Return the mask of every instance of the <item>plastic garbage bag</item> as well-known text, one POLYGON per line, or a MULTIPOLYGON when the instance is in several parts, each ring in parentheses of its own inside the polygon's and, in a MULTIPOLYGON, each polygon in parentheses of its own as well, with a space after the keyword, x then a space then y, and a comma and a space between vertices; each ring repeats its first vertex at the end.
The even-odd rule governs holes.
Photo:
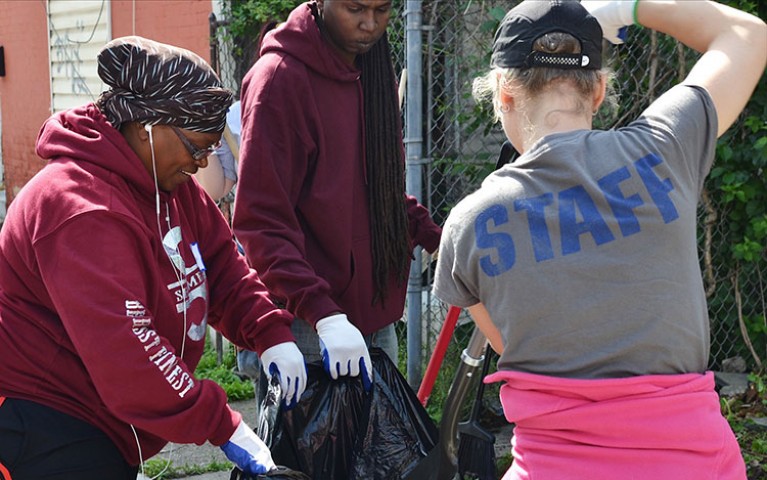
POLYGON ((293 409, 285 410, 279 401, 279 385, 274 378, 268 383, 267 395, 261 406, 257 432, 270 448, 274 462, 307 474, 314 480, 425 480, 431 478, 436 469, 438 430, 406 381, 385 353, 374 347, 370 352, 374 368, 374 383, 370 392, 365 392, 360 377, 342 377, 334 382, 317 362, 308 364, 307 387, 298 405, 293 409))

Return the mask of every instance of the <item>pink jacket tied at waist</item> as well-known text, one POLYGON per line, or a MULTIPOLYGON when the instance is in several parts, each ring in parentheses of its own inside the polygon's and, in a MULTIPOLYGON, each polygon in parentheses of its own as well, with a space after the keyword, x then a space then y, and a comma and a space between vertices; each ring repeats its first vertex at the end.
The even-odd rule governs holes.
POLYGON ((506 381, 499 392, 506 419, 515 425, 512 447, 513 464, 502 480, 567 480, 571 479, 596 480, 746 480, 745 465, 737 442, 727 422, 721 414, 718 396, 714 389, 713 372, 702 374, 657 375, 612 379, 577 379, 559 378, 509 371, 499 371, 485 378, 485 383, 506 381))

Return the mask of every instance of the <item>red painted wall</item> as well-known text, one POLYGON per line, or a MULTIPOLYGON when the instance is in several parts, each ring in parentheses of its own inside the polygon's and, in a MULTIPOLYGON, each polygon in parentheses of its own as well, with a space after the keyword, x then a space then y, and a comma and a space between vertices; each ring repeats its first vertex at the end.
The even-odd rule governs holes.
POLYGON ((154 1, 135 1, 135 33, 133 29, 133 0, 113 0, 111 4, 112 14, 112 38, 129 35, 137 35, 188 49, 203 57, 206 61, 210 61, 209 32, 209 25, 208 18, 212 10, 212 2, 207 0, 176 0, 154 1))
MULTIPOLYGON (((8 205, 23 186, 45 163, 35 154, 34 147, 40 127, 51 113, 46 2, 40 0, 34 1, 0 0, 0 44, 5 50, 6 77, 0 77, 0 111, 2 115, 2 157, 4 166, 6 197, 8 205)), ((209 61, 210 57, 208 18, 212 10, 212 2, 208 0, 172 0, 160 1, 130 0, 112 0, 110 4, 112 38, 134 34, 182 47, 193 51, 209 61)))
POLYGON ((35 154, 34 144, 41 125, 50 114, 50 88, 48 58, 48 36, 45 3, 37 1, 33 2, 8 0, 0 2, 0 46, 4 46, 6 75, 0 78, 0 111, 2 115, 2 155, 4 167, 6 195, 9 202, 27 180, 33 176, 45 163, 35 154))

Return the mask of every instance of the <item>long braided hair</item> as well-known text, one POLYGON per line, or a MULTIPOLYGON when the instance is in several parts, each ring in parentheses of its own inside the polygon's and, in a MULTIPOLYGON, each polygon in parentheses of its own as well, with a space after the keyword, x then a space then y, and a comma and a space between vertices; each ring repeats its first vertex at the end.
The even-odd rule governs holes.
POLYGON ((409 235, 405 198, 405 173, 404 152, 401 141, 401 126, 400 111, 388 37, 385 32, 383 36, 368 52, 357 57, 358 66, 361 70, 361 81, 364 100, 365 132, 365 149, 367 177, 369 187, 368 200, 371 228, 371 243, 373 267, 373 276, 376 292, 373 303, 386 301, 388 278, 394 273, 399 283, 406 282, 412 247, 409 235))
MULTIPOLYGON (((372 303, 384 302, 388 292, 388 283, 391 275, 395 275, 398 282, 402 283, 407 280, 412 247, 409 233, 405 197, 405 165, 401 134, 400 110, 388 36, 385 32, 369 51, 356 57, 357 66, 361 71, 360 81, 362 86, 365 136, 365 153, 368 190, 368 206, 370 221, 371 247, 375 293, 372 303)), ((323 19, 315 4, 310 4, 315 19, 321 32, 325 30, 323 19)))

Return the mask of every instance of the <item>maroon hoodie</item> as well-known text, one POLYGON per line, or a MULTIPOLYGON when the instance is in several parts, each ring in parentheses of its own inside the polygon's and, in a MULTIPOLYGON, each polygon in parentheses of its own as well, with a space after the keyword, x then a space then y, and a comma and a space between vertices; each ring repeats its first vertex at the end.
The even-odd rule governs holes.
POLYGON ((109 435, 129 463, 136 465, 140 462, 131 424, 138 434, 144 460, 155 454, 168 442, 225 444, 241 418, 228 407, 225 392, 212 381, 194 379, 193 372, 201 356, 208 324, 219 330, 236 344, 259 352, 293 338, 289 328, 292 316, 274 308, 256 274, 236 251, 229 227, 215 204, 192 179, 171 193, 157 192, 151 175, 121 135, 92 104, 51 116, 40 132, 36 153, 50 162, 24 187, 10 206, 0 237, 0 396, 32 400, 93 424, 109 435), (157 213, 156 192, 161 210, 157 213))
MULTIPOLYGON (((270 292, 293 313, 312 324, 335 312, 344 312, 363 334, 370 334, 398 320, 403 312, 407 284, 391 278, 385 303, 372 305, 374 294, 370 225, 365 167, 363 101, 359 70, 348 65, 321 35, 312 13, 313 2, 295 8, 286 21, 265 38, 259 59, 244 78, 242 93, 242 132, 241 161, 233 221, 236 235, 270 292)), ((406 197, 412 242, 431 252, 438 247, 441 230, 414 197, 406 197)))

